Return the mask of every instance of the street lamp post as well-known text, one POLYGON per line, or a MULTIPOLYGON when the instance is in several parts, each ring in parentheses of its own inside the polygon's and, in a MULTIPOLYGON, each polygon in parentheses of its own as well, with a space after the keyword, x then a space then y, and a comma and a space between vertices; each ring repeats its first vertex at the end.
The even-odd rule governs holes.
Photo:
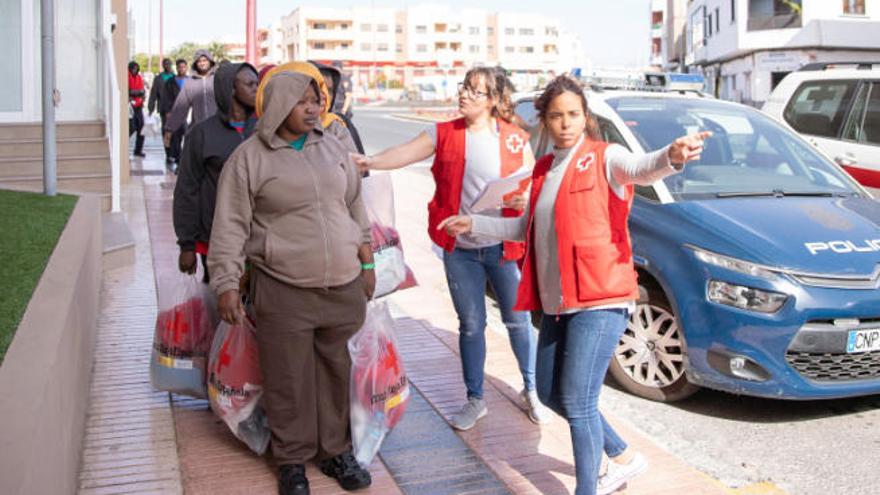
POLYGON ((247 0, 246 27, 246 61, 254 66, 258 65, 256 53, 256 0, 247 0))

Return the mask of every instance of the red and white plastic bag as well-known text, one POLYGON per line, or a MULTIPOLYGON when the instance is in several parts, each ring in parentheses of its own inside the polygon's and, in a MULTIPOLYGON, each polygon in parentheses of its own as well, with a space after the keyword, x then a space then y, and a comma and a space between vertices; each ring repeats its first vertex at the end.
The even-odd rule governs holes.
POLYGON ((235 326, 222 321, 217 329, 211 350, 208 365, 208 393, 210 404, 215 413, 225 422, 234 435, 258 455, 265 453, 270 439, 270 431, 265 413, 260 404, 263 393, 263 383, 259 365, 259 354, 254 325, 247 317, 243 317, 243 322, 235 326))
POLYGON ((406 265, 399 233, 395 228, 395 215, 393 187, 389 173, 374 172, 362 179, 362 189, 364 202, 371 225, 371 245, 375 262, 376 284, 374 297, 381 297, 417 285, 415 278, 411 269, 406 265))
POLYGON ((409 384, 395 339, 392 316, 386 302, 372 300, 367 307, 367 313, 364 326, 347 342, 352 361, 351 378, 351 427, 354 456, 363 467, 369 466, 379 449, 384 438, 402 418, 409 400, 409 384))
POLYGON ((159 311, 155 326, 153 348, 151 358, 151 381, 154 389, 201 398, 208 398, 205 385, 207 358, 217 321, 215 297, 207 285, 202 284, 198 275, 194 276, 181 274, 161 287, 174 288, 159 295, 159 311))

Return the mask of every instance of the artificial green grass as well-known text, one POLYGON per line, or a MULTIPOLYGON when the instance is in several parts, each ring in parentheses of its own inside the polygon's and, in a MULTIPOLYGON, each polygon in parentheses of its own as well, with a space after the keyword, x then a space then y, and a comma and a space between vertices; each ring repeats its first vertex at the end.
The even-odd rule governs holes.
POLYGON ((4 279, 0 286, 0 360, 1 364, 30 299, 78 198, 70 195, 61 195, 50 197, 35 193, 0 190, 0 262, 4 279))

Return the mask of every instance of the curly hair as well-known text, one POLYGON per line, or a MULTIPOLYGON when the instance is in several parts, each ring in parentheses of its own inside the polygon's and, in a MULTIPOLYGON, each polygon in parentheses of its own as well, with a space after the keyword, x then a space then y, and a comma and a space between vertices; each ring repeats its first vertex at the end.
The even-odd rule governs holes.
POLYGON ((573 78, 567 75, 560 75, 551 81, 546 87, 543 92, 535 101, 535 108, 542 123, 545 122, 546 113, 551 102, 557 97, 567 92, 575 94, 580 98, 583 110, 586 120, 585 132, 589 138, 595 141, 599 141, 603 140, 598 124, 589 109, 583 85, 573 78))
POLYGON ((469 70, 464 77, 464 81, 468 86, 473 87, 476 78, 482 79, 486 85, 489 98, 495 101, 492 111, 492 116, 496 118, 500 118, 508 122, 512 122, 514 118, 514 106, 511 99, 515 89, 513 85, 506 76, 504 69, 491 67, 476 67, 469 70))

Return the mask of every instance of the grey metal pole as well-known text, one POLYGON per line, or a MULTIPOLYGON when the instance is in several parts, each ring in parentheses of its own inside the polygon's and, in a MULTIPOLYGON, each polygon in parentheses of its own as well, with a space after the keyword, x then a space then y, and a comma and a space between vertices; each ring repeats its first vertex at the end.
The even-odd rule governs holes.
POLYGON ((57 173, 55 104, 54 97, 55 87, 54 15, 53 0, 41 0, 41 30, 42 108, 43 154, 43 185, 44 193, 49 196, 56 196, 57 173))

